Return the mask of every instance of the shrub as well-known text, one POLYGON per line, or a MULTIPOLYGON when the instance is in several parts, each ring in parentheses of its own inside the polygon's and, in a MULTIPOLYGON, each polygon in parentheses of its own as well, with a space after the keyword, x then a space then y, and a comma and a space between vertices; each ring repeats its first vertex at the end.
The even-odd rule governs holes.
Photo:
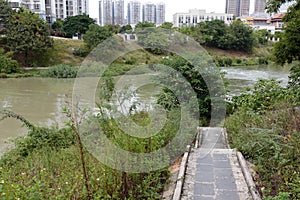
POLYGON ((132 57, 128 59, 126 59, 125 64, 132 65, 138 64, 137 63, 137 59, 133 57, 132 57))
POLYGON ((288 85, 288 89, 294 93, 297 99, 298 104, 299 106, 300 98, 300 64, 296 64, 291 68, 290 73, 288 85))
POLYGON ((16 73, 18 70, 19 65, 17 61, 12 59, 13 52, 10 52, 4 53, 4 50, 0 48, 0 73, 8 73, 6 74, 16 73))
POLYGON ((231 58, 224 58, 223 61, 224 65, 227 66, 232 66, 233 61, 232 60, 231 58))
POLYGON ((78 70, 74 67, 73 67, 69 65, 61 64, 49 68, 43 72, 42 73, 41 75, 45 77, 60 78, 75 78, 78 70))
POLYGON ((263 65, 268 65, 268 63, 269 63, 267 58, 265 57, 259 57, 258 60, 258 64, 263 65))
POLYGON ((253 58, 246 60, 245 64, 248 65, 257 65, 258 64, 258 60, 253 58))
POLYGON ((75 48, 73 51, 73 55, 76 56, 81 57, 85 57, 91 52, 87 49, 89 48, 83 47, 79 48, 75 48))
POLYGON ((7 74, 3 73, 0 73, 0 78, 7 78, 7 74))
MULTIPOLYGON (((288 89, 280 87, 278 82, 271 80, 261 80, 252 89, 238 97, 235 97, 233 101, 235 112, 226 119, 225 126, 227 129, 229 141, 232 147, 236 148, 243 153, 246 158, 253 163, 259 176, 256 177, 256 183, 260 188, 264 198, 269 199, 300 199, 300 189, 299 185, 300 175, 299 171, 300 155, 299 147, 300 133, 300 115, 295 108, 295 105, 299 103, 294 92, 298 90, 288 89)), ((290 76, 290 81, 294 81, 290 76)))
POLYGON ((243 63, 242 62, 242 61, 239 57, 237 60, 236 58, 236 63, 239 64, 243 63))
POLYGON ((299 146, 300 132, 296 130, 298 125, 300 122, 300 116, 293 111, 293 107, 289 102, 283 101, 278 101, 274 109, 263 114, 259 114, 252 111, 247 111, 243 109, 230 116, 226 121, 225 126, 227 128, 228 136, 231 146, 241 151, 246 158, 254 164, 259 177, 256 177, 256 182, 260 189, 264 197, 271 196, 280 196, 283 191, 289 193, 285 199, 300 199, 300 189, 299 184, 300 176, 299 171, 300 155, 299 146))
MULTIPOLYGON (((0 159, 0 193, 3 199, 106 199, 161 199, 161 193, 169 175, 166 167, 162 169, 146 173, 129 173, 120 171, 107 167, 97 160, 88 152, 84 148, 85 168, 88 173, 89 193, 84 186, 82 171, 79 166, 81 157, 78 153, 78 149, 74 146, 75 142, 75 135, 71 129, 46 128, 36 127, 31 124, 25 119, 14 113, 9 116, 21 120, 28 127, 29 131, 28 136, 20 138, 15 141, 16 147, 0 159)), ((140 139, 127 136, 120 130, 114 120, 99 118, 99 124, 106 135, 110 136, 111 141, 121 146, 134 152, 145 151, 151 151, 168 143, 176 131, 171 131, 180 129, 170 122, 162 133, 154 137, 153 141, 146 139, 140 139)), ((147 113, 141 112, 131 116, 143 125, 147 125, 149 120, 147 113)), ((177 113, 171 115, 179 120, 177 113)), ((174 123, 179 124, 176 120, 174 123)))
POLYGON ((267 110, 271 110, 274 106, 277 101, 281 99, 282 100, 287 97, 287 93, 288 94, 286 90, 280 86, 280 82, 273 80, 259 80, 253 87, 251 91, 247 91, 243 92, 240 96, 234 97, 232 103, 233 107, 233 111, 234 109, 236 110, 240 109, 249 110, 259 113, 265 112, 267 110))
POLYGON ((232 66, 233 62, 233 59, 231 58, 225 57, 223 58, 217 57, 214 59, 215 61, 216 66, 221 67, 223 67, 232 66))

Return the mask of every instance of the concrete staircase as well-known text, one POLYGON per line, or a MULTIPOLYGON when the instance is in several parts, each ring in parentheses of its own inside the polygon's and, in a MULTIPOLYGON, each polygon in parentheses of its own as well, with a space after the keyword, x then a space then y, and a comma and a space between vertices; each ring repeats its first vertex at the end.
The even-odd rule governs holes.
POLYGON ((199 135, 197 139, 195 147, 190 149, 188 155, 185 154, 186 160, 186 164, 183 165, 185 170, 183 177, 178 177, 179 181, 179 187, 176 187, 173 197, 173 200, 189 200, 193 199, 198 200, 245 200, 250 199, 259 200, 261 199, 255 187, 255 185, 245 161, 242 155, 234 149, 230 149, 226 138, 227 138, 226 130, 222 128, 210 128, 204 127, 199 129, 199 135))

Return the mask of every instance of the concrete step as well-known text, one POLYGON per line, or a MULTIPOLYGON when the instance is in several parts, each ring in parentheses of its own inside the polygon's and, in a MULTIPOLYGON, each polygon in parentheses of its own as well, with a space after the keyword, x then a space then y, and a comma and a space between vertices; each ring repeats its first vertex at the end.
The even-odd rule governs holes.
POLYGON ((183 192, 180 199, 187 200, 193 200, 191 199, 200 200, 242 200, 253 199, 244 176, 238 160, 237 153, 234 149, 227 149, 228 145, 226 141, 226 137, 224 129, 220 128, 200 128, 201 135, 200 140, 200 147, 192 149, 188 160, 183 187, 183 192))

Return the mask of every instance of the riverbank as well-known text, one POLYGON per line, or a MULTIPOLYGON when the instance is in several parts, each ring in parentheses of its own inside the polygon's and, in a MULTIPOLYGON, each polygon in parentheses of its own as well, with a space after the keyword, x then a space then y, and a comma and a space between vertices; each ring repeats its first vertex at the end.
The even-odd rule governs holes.
MULTIPOLYGON (((126 171, 121 171, 117 165, 124 165, 116 160, 115 167, 109 166, 102 160, 97 160, 90 147, 84 146, 83 151, 86 173, 86 177, 83 173, 82 168, 78 167, 82 165, 83 159, 79 153, 78 139, 76 130, 72 129, 72 121, 70 127, 59 129, 56 127, 48 128, 38 127, 31 124, 27 125, 29 132, 27 136, 15 140, 16 148, 4 155, 0 160, 0 194, 2 198, 9 199, 51 199, 52 197, 66 199, 87 199, 91 196, 91 199, 161 199, 164 186, 169 176, 168 168, 168 164, 160 169, 155 167, 155 170, 141 168, 141 173, 130 172, 130 167, 126 171)), ((101 118, 98 123, 108 138, 122 148, 135 152, 151 152, 164 146, 174 135, 177 131, 178 127, 178 110, 168 112, 167 116, 168 120, 161 133, 151 139, 151 144, 148 139, 136 138, 129 138, 118 129, 114 121, 106 118, 101 118)), ((138 113, 133 116, 134 121, 139 124, 144 124, 144 120, 148 120, 147 116, 138 113)), ((142 165, 156 166, 159 161, 150 159, 142 165)), ((18 120, 24 121, 23 117, 8 113, 18 120)), ((92 140, 95 142, 103 142, 100 140, 92 140)), ((143 164, 138 162, 135 168, 139 164, 143 164)))
POLYGON ((300 105, 299 82, 299 73, 300 65, 295 65, 291 70, 290 78, 287 87, 281 87, 279 83, 273 80, 262 80, 258 82, 246 92, 242 93, 239 97, 235 97, 232 102, 228 107, 228 116, 225 123, 227 129, 229 142, 231 146, 242 152, 245 157, 252 165, 253 176, 263 198, 268 200, 283 199, 299 199, 300 161, 299 140, 300 142, 300 114, 298 106, 300 105))
MULTIPOLYGON (((78 49, 84 49, 84 42, 81 40, 68 40, 54 39, 54 44, 53 48, 48 50, 42 57, 37 57, 33 59, 30 68, 19 68, 18 72, 12 74, 0 73, 0 78, 11 78, 34 77, 41 76, 41 72, 43 72, 45 68, 55 66, 63 66, 68 65, 73 67, 77 67, 81 65, 85 58, 85 57, 77 53, 78 49)), ((208 47, 203 46, 212 58, 217 66, 221 67, 228 66, 243 66, 264 65, 268 65, 272 66, 274 64, 271 57, 272 43, 266 45, 262 45, 255 47, 252 53, 242 52, 244 51, 224 50, 216 48, 208 47)), ((114 63, 119 64, 120 71, 125 68, 121 65, 135 65, 155 63, 160 63, 162 58, 168 56, 168 54, 164 55, 156 55, 146 51, 139 50, 130 53, 116 60, 114 63)))

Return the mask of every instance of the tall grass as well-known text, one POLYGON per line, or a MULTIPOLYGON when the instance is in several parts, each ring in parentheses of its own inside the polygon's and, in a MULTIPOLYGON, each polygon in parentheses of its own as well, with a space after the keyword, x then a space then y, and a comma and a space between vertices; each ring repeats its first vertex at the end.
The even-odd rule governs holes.
MULTIPOLYGON (((26 137, 18 138, 15 142, 16 148, 4 155, 0 161, 0 198, 5 199, 85 199, 89 198, 94 199, 160 199, 162 190, 168 178, 168 174, 167 166, 162 169, 150 172, 140 173, 129 173, 110 168, 101 163, 84 148, 82 148, 82 153, 78 153, 78 147, 76 144, 76 136, 71 129, 46 128, 36 127, 29 123, 29 133, 26 137), (82 162, 82 154, 84 155, 86 173, 86 177, 83 175, 81 166, 82 162), (89 187, 87 188, 85 184, 87 179, 89 187)), ((165 128, 166 134, 156 138, 150 144, 147 142, 136 145, 139 141, 123 138, 122 141, 117 140, 117 136, 121 136, 119 130, 113 122, 100 120, 100 126, 106 126, 106 134, 110 134, 113 141, 118 142, 126 149, 147 151, 155 149, 159 146, 163 145, 162 141, 167 138, 173 136, 167 134, 173 133, 173 129, 177 127, 171 125, 165 128)), ((144 124, 142 117, 134 116, 138 122, 144 124)), ((20 116, 13 115, 14 119, 20 116)), ((4 112, 4 115, 8 114, 4 112)))

